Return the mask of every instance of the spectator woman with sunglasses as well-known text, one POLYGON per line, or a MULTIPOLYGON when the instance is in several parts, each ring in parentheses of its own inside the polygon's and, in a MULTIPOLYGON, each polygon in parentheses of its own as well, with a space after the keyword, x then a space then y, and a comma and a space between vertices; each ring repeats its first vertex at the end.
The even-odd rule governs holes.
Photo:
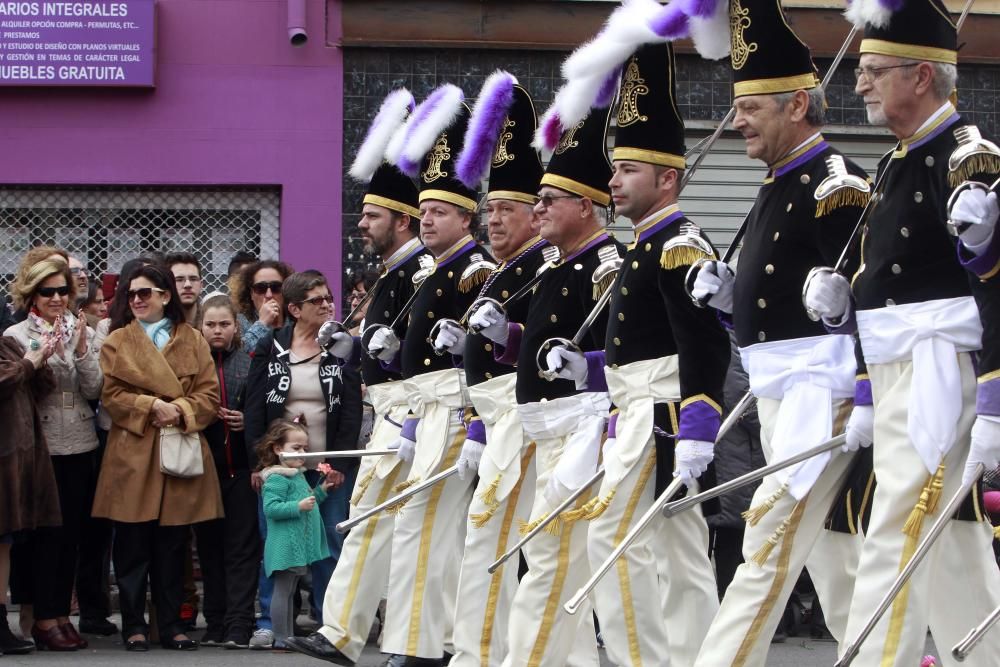
POLYGON ((58 259, 46 259, 31 266, 14 286, 15 305, 26 313, 26 319, 4 332, 26 349, 38 350, 49 343, 54 350, 47 362, 56 379, 56 390, 39 402, 43 431, 51 457, 63 520, 60 528, 41 528, 29 538, 24 565, 32 570, 29 578, 35 618, 30 633, 38 648, 59 651, 74 651, 88 646, 69 619, 77 560, 97 481, 95 459, 98 455, 98 441, 94 425, 94 413, 88 402, 100 396, 103 377, 92 343, 94 336, 84 317, 74 316, 69 308, 76 296, 77 284, 67 263, 58 259))
MULTIPOLYGON (((325 278, 318 270, 292 274, 285 279, 282 291, 288 325, 262 338, 256 347, 248 376, 245 415, 246 438, 252 468, 256 466, 256 456, 252 449, 274 419, 305 415, 311 446, 329 451, 354 449, 360 432, 362 416, 361 383, 359 371, 353 366, 341 366, 333 355, 321 348, 316 339, 320 326, 333 315, 333 298, 325 278)), ((344 536, 336 532, 335 525, 348 517, 350 496, 359 463, 358 459, 336 458, 328 461, 334 483, 320 507, 331 553, 330 557, 312 564, 312 597, 316 619, 322 618, 318 606, 324 598, 326 587, 338 559, 344 536)), ((262 572, 260 586, 261 618, 250 644, 250 648, 268 648, 274 641, 269 612, 269 602, 273 584, 262 572)), ((266 537, 266 525, 261 509, 259 522, 262 538, 266 537)), ((313 472, 306 477, 314 487, 318 479, 313 472)))
POLYGON ((239 322, 244 349, 249 353, 253 352, 258 342, 273 331, 285 325, 285 302, 282 293, 283 282, 293 273, 292 267, 283 262, 272 260, 261 260, 245 265, 234 282, 235 300, 240 310, 239 322))
POLYGON ((162 266, 148 265, 135 268, 127 282, 123 280, 116 290, 115 305, 127 299, 128 309, 123 315, 120 327, 112 330, 100 350, 100 362, 105 378, 101 404, 113 421, 101 468, 92 514, 114 520, 113 558, 122 615, 122 635, 128 651, 144 651, 149 649, 149 627, 144 618, 147 576, 152 589, 160 642, 166 649, 195 650, 198 644, 184 633, 179 611, 183 598, 184 539, 192 524, 222 517, 223 512, 218 478, 208 446, 201 436, 202 475, 194 477, 175 477, 161 472, 159 439, 161 427, 178 427, 186 433, 199 433, 215 420, 221 396, 209 345, 199 333, 186 324, 172 277, 162 266))

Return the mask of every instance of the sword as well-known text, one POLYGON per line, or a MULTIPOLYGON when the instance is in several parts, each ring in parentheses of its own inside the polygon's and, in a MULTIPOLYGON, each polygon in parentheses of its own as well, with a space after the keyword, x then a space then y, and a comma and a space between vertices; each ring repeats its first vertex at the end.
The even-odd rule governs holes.
POLYGON ((298 459, 315 459, 338 458, 348 458, 396 454, 397 450, 388 449, 384 450, 340 450, 302 453, 287 453, 283 452, 279 454, 281 460, 298 459))
POLYGON ((858 636, 845 650, 841 658, 833 667, 847 667, 858 655, 860 647, 874 629, 879 620, 891 606, 894 600, 906 584, 954 515, 985 470, 985 465, 978 463, 971 481, 961 485, 941 512, 938 518, 922 540, 905 566, 899 573, 889 590, 858 636))
POLYGON ((436 474, 424 481, 406 490, 363 513, 351 519, 342 522, 336 525, 337 533, 345 533, 369 518, 382 512, 394 505, 411 497, 458 473, 458 466, 455 465, 436 474))
POLYGON ((962 663, 969 654, 979 643, 985 635, 1000 618, 1000 607, 998 607, 991 612, 987 618, 974 628, 958 643, 953 647, 952 652, 953 658, 962 663))

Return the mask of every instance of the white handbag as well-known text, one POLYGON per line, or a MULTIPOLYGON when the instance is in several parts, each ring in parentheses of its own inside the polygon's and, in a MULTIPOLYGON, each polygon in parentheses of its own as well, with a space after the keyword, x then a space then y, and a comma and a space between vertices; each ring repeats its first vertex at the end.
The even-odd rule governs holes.
POLYGON ((177 477, 186 478, 196 477, 202 475, 204 470, 199 433, 185 433, 179 427, 168 426, 160 428, 160 470, 165 474, 177 477))

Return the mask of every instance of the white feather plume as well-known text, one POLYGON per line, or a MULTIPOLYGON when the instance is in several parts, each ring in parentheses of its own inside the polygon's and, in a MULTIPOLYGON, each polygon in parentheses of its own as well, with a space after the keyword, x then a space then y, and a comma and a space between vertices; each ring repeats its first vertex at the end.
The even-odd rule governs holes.
POLYGON ((405 145, 405 141, 408 130, 409 120, 398 126, 392 134, 385 150, 384 156, 385 160, 392 164, 397 164, 402 154, 403 149, 405 145))
POLYGON ((855 25, 860 28, 870 25, 882 29, 888 25, 893 13, 892 8, 877 0, 851 0, 845 12, 846 18, 855 25))
POLYGON ((629 57, 640 45, 665 41, 649 28, 649 19, 663 7, 655 0, 627 0, 623 4, 612 12, 602 30, 593 38, 579 47, 564 61, 561 69, 564 79, 590 78, 602 80, 629 57))
POLYGON ((464 93, 457 85, 447 83, 434 90, 425 102, 430 101, 432 96, 440 91, 440 97, 426 113, 422 114, 419 108, 413 112, 407 125, 412 125, 407 133, 401 156, 410 162, 418 164, 431 149, 438 137, 458 116, 464 99, 464 93))
POLYGON ((563 129, 571 128, 587 117, 595 100, 596 92, 603 83, 602 78, 591 77, 568 80, 556 94, 553 105, 560 118, 563 129))
POLYGON ((387 147, 396 131, 403 125, 407 116, 414 106, 414 98, 408 90, 403 88, 394 91, 385 98, 349 170, 350 175, 359 181, 368 182, 378 167, 382 164, 387 147))
POLYGON ((694 16, 689 19, 691 35, 696 51, 704 58, 710 60, 718 60, 729 55, 731 50, 731 43, 728 2, 719 2, 713 15, 707 19, 694 16))

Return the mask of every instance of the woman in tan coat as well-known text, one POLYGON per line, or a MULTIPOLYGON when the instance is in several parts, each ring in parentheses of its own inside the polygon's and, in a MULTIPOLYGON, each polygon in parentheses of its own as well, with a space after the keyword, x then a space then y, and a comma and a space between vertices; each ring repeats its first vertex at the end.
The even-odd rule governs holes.
POLYGON ((198 645, 184 634, 179 612, 183 596, 183 552, 188 525, 222 517, 221 497, 213 460, 204 438, 200 439, 204 474, 190 478, 171 477, 160 471, 159 428, 178 425, 185 433, 199 433, 214 420, 219 404, 219 388, 208 344, 184 319, 173 281, 163 269, 151 264, 137 269, 128 284, 120 286, 116 298, 128 299, 129 308, 118 328, 113 329, 101 348, 100 360, 105 379, 101 402, 113 421, 97 487, 93 515, 115 521, 114 562, 123 620, 122 634, 128 650, 148 650, 148 628, 144 616, 147 574, 154 593, 160 642, 167 648, 191 651, 198 645))

